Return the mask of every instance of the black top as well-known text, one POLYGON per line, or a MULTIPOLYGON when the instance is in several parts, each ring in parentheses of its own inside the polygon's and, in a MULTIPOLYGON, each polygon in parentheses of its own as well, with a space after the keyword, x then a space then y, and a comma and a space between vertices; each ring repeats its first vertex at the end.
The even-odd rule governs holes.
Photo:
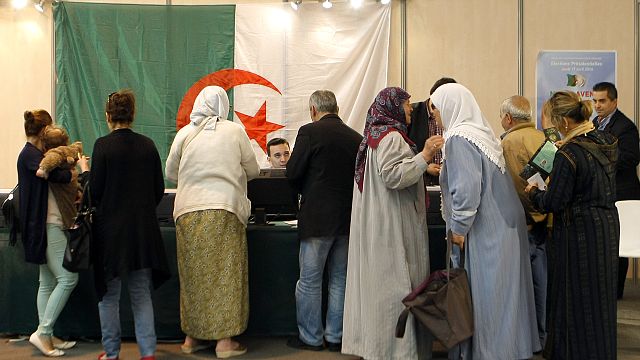
MULTIPOLYGON (((19 201, 19 216, 22 242, 24 247, 25 259, 28 263, 46 264, 46 250, 47 246, 46 229, 46 223, 48 204, 48 184, 46 180, 35 175, 44 156, 43 152, 32 144, 27 142, 18 157, 17 161, 19 201)), ((69 183, 71 179, 71 171, 56 168, 48 175, 48 181, 62 183, 69 183)))
POLYGON ((294 189, 302 195, 298 217, 298 239, 313 237, 349 235, 352 197, 354 184, 355 160, 362 136, 348 126, 335 114, 328 114, 317 121, 303 126, 299 129, 292 154, 287 165, 286 174, 294 189))
MULTIPOLYGON (((411 124, 409 125, 407 134, 410 139, 415 143, 417 152, 421 152, 429 135, 429 113, 427 109, 427 101, 420 102, 411 104, 413 110, 411 114, 411 124)), ((439 176, 432 176, 425 172, 424 176, 426 185, 439 185, 439 176)))
POLYGON ((413 110, 411 114, 411 123, 408 127, 408 136, 416 145, 417 152, 421 152, 428 137, 429 131, 429 121, 428 123, 429 114, 426 107, 426 101, 420 102, 411 104, 413 110))
POLYGON ((614 136, 597 131, 592 131, 583 136, 577 136, 559 149, 556 153, 547 191, 532 190, 529 196, 535 207, 542 211, 553 212, 553 238, 546 242, 548 265, 547 303, 547 337, 544 354, 545 359, 614 359, 616 352, 616 317, 619 222, 615 201, 616 160, 619 147, 614 136))
POLYGON ((92 154, 90 189, 96 212, 94 220, 94 249, 93 247, 95 280, 98 296, 101 300, 106 290, 106 282, 116 277, 125 276, 131 271, 149 268, 153 269, 153 281, 156 288, 170 277, 166 255, 155 210, 164 193, 164 183, 159 154, 152 140, 129 129, 119 129, 96 140, 92 154))
MULTIPOLYGON (((611 134, 618 138, 618 159, 616 173, 616 201, 627 200, 640 199, 640 183, 636 172, 636 168, 640 161, 640 144, 638 130, 634 123, 620 111, 616 110, 609 122, 603 131, 611 134)), ((597 129, 598 126, 597 119, 594 122, 597 129)))

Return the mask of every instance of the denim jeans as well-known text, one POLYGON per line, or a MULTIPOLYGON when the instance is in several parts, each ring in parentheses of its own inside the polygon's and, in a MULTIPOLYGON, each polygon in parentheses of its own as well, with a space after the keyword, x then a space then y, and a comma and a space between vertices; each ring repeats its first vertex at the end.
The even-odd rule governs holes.
POLYGON ((46 258, 46 264, 39 265, 39 286, 37 298, 37 305, 39 321, 38 332, 44 335, 52 335, 54 325, 56 321, 78 281, 78 274, 70 272, 62 267, 63 258, 67 243, 66 237, 60 225, 52 224, 46 224, 47 241, 46 258))
POLYGON ((314 237, 301 240, 299 257, 300 271, 300 278, 296 285, 295 295, 296 299, 297 321, 300 339, 309 345, 318 346, 323 344, 323 334, 328 342, 341 343, 342 339, 344 301, 348 252, 348 236, 336 236, 334 237, 314 237), (322 319, 322 285, 325 263, 327 264, 329 283, 328 305, 325 330, 323 333, 322 319))
POLYGON ((540 241, 539 236, 544 236, 528 232, 529 246, 529 252, 531 264, 532 276, 534 292, 534 296, 539 337, 542 346, 544 347, 546 336, 546 306, 547 284, 547 265, 546 246, 544 241, 540 241))
MULTIPOLYGON (((154 355, 156 348, 156 339, 153 308, 151 297, 151 269, 142 269, 128 273, 128 286, 135 326, 135 334, 141 357, 154 355)), ((114 278, 107 283, 107 291, 102 300, 98 303, 103 347, 108 357, 117 357, 120 351, 121 335, 119 312, 119 305, 121 290, 121 278, 114 278)))

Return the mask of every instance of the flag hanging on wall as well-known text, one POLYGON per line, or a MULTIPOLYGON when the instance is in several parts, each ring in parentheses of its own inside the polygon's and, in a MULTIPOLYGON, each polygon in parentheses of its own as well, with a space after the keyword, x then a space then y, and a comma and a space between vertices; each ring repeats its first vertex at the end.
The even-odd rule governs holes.
POLYGON ((72 138, 82 140, 88 153, 97 138, 107 133, 104 109, 108 94, 122 88, 131 88, 136 94, 136 114, 134 129, 154 139, 164 163, 176 131, 187 122, 195 95, 206 85, 220 85, 228 91, 232 105, 228 119, 244 124, 260 162, 266 166, 266 142, 273 137, 285 137, 292 145, 299 127, 309 122, 308 98, 315 89, 326 89, 335 91, 342 119, 358 132, 362 132, 367 110, 378 91, 386 86, 390 19, 390 6, 372 2, 354 10, 348 3, 336 3, 332 9, 323 9, 320 3, 304 4, 297 12, 285 3, 195 6, 131 5, 54 2, 56 91, 56 122, 67 128, 72 138))

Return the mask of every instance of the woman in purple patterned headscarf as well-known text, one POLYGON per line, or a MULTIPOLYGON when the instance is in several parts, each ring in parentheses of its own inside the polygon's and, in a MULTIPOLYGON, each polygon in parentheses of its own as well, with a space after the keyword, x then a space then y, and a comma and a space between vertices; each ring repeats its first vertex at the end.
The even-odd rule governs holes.
POLYGON ((407 136, 407 126, 410 122, 411 107, 409 101, 410 95, 401 88, 392 87, 381 90, 368 112, 363 138, 357 157, 352 209, 344 316, 342 353, 358 355, 366 359, 388 359, 392 358, 413 359, 423 358, 431 352, 431 338, 427 331, 415 321, 408 321, 404 338, 398 339, 394 337, 397 318, 403 309, 402 299, 428 275, 429 268, 425 197, 423 177, 430 160, 443 143, 441 135, 428 138, 422 151, 416 154, 415 145, 407 136))

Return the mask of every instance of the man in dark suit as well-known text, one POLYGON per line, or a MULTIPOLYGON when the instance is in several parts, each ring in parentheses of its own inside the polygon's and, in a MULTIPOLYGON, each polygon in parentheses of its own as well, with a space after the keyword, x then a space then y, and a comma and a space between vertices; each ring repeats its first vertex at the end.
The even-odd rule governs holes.
MULTIPOLYGON (((413 110, 411 114, 411 122, 408 128, 408 136, 416 145, 418 152, 422 151, 426 139, 434 135, 442 135, 443 129, 438 126, 430 111, 430 99, 411 104, 413 110)), ((440 167, 442 159, 442 155, 439 149, 427 169, 427 173, 425 176, 425 181, 426 185, 439 185, 439 179, 440 167)), ((442 85, 449 83, 456 83, 455 79, 447 77, 443 77, 436 81, 430 90, 429 94, 431 95, 442 85)))
POLYGON ((300 277, 295 290, 299 336, 289 339, 287 346, 310 350, 323 350, 323 336, 330 351, 341 351, 344 296, 345 292, 348 244, 356 155, 363 136, 344 124, 338 115, 338 108, 335 95, 329 90, 317 90, 310 96, 309 104, 312 123, 304 125, 299 129, 292 154, 286 167, 286 176, 301 196, 298 218, 298 237, 300 241, 300 277), (325 262, 328 270, 328 305, 325 330, 322 325, 322 284, 325 262))
MULTIPOLYGON (((635 200, 640 199, 640 182, 637 175, 636 168, 640 160, 639 136, 637 126, 617 108, 617 90, 614 84, 606 82, 600 82, 593 87, 593 99, 597 116, 594 120, 594 125, 600 130, 612 134, 618 138, 618 144, 619 154, 616 173, 616 200, 635 200)), ((619 258, 618 281, 618 299, 622 298, 624 290, 624 284, 628 269, 628 258, 619 258)))

